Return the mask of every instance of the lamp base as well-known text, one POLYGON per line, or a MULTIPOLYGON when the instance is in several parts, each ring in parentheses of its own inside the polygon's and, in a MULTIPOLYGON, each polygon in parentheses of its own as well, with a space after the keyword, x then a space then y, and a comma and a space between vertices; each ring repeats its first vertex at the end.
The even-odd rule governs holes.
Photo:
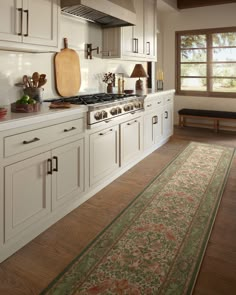
POLYGON ((143 81, 140 79, 139 79, 136 81, 135 88, 137 91, 142 91, 143 89, 143 81))

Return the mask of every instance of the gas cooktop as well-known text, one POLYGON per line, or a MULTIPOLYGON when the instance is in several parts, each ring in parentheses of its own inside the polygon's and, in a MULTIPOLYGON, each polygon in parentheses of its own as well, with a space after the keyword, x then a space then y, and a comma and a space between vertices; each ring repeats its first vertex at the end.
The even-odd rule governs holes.
POLYGON ((112 102, 121 101, 127 98, 132 97, 136 97, 136 95, 132 94, 124 94, 102 93, 98 93, 96 94, 80 95, 76 96, 59 98, 49 99, 44 100, 44 102, 69 102, 73 104, 78 104, 78 105, 82 104, 87 105, 96 104, 107 103, 112 102))

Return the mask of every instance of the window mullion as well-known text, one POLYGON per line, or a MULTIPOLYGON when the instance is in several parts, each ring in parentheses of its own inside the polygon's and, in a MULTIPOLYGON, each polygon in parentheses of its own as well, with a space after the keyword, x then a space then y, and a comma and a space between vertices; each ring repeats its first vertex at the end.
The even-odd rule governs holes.
POLYGON ((213 57, 212 38, 212 34, 208 33, 207 36, 207 90, 208 92, 212 92, 213 88, 213 81, 211 77, 212 77, 213 73, 212 65, 213 57))

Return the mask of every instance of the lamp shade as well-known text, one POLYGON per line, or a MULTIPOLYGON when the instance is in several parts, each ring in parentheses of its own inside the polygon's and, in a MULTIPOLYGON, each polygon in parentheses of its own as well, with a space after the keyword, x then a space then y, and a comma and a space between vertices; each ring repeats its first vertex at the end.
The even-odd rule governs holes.
POLYGON ((130 77, 133 78, 147 77, 147 75, 142 65, 143 64, 136 64, 130 77))
POLYGON ((133 78, 139 78, 136 82, 136 87, 135 85, 136 91, 144 90, 143 89, 143 81, 139 79, 141 78, 139 77, 144 78, 148 77, 142 65, 143 64, 136 64, 130 77, 133 78))

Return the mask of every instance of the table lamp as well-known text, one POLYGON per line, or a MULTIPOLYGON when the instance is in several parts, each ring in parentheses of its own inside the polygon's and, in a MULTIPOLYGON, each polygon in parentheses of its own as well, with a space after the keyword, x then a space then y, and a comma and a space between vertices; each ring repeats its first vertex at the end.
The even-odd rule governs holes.
POLYGON ((136 90, 138 91, 143 90, 143 82, 140 78, 146 78, 148 77, 142 65, 143 64, 136 64, 130 77, 133 78, 139 78, 136 82, 135 87, 136 90))

